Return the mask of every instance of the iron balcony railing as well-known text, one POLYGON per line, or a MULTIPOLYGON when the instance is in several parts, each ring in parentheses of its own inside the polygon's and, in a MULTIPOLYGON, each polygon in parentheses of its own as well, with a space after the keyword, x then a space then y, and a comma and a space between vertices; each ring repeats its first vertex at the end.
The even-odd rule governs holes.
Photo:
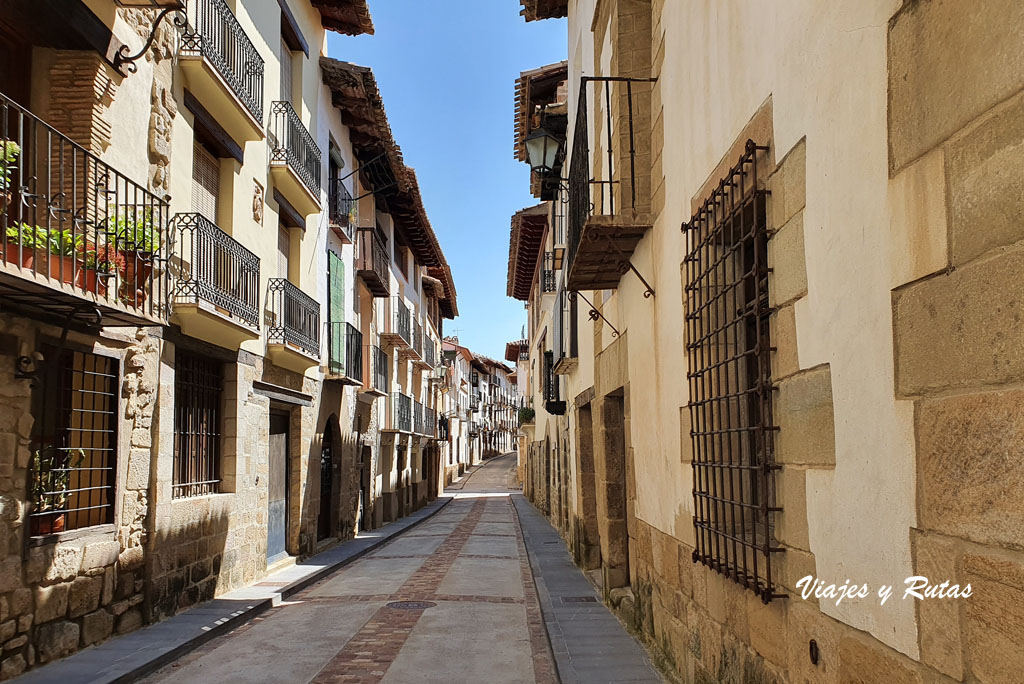
POLYGON ((637 205, 636 147, 634 129, 634 86, 649 83, 655 79, 640 79, 621 77, 581 77, 575 126, 572 130, 572 146, 568 182, 567 253, 564 271, 569 273, 576 256, 586 221, 593 214, 613 216, 625 206, 635 209, 637 205), (600 170, 596 176, 591 167, 591 143, 589 139, 590 111, 588 105, 591 92, 604 118, 603 127, 605 138, 599 151, 605 157, 595 167, 600 170), (620 149, 626 144, 627 149, 617 152, 616 138, 620 149))
POLYGON ((418 356, 423 357, 423 332, 421 324, 414 317, 413 322, 413 330, 412 347, 418 356))
POLYGON ((554 253, 551 251, 545 251, 544 256, 542 275, 542 284, 544 293, 548 293, 555 292, 556 286, 556 275, 554 267, 554 253))
POLYGON ((192 304, 209 303, 254 328, 259 328, 258 304, 260 269, 260 259, 199 213, 182 213, 174 216, 172 235, 175 241, 174 249, 177 267, 173 297, 174 304, 192 304))
POLYGON ((412 316, 409 308, 404 302, 401 297, 391 297, 391 309, 388 321, 389 324, 387 333, 399 336, 407 345, 412 346, 412 316))
POLYGON ((390 291, 389 260, 385 246, 373 229, 358 230, 357 242, 358 246, 356 257, 356 269, 374 295, 378 297, 387 297, 390 291))
POLYGON ((268 329, 268 342, 272 344, 282 344, 294 346, 314 357, 320 357, 320 320, 319 303, 285 278, 273 278, 268 281, 268 292, 269 306, 274 322, 268 329))
POLYGON ((0 260, 16 274, 3 288, 0 301, 63 313, 80 309, 78 298, 151 320, 165 322, 168 316, 167 297, 169 280, 166 265, 170 247, 167 232, 168 208, 166 203, 4 95, 0 94, 0 260), (71 294, 67 297, 37 286, 22 288, 20 274, 35 280, 40 275, 71 294))
POLYGON ((435 410, 430 408, 424 407, 424 430, 423 434, 427 436, 436 436, 437 432, 437 414, 435 410))
POLYGON ((554 362, 556 368, 563 359, 576 359, 578 355, 578 340, 576 320, 577 307, 575 296, 562 286, 557 290, 553 314, 553 340, 554 362))
POLYGON ((400 393, 392 393, 389 398, 388 415, 388 429, 397 431, 413 433, 413 402, 410 396, 400 393))
POLYGON ((286 162, 302 181, 308 190, 319 199, 319 194, 321 183, 321 152, 313 137, 302 123, 290 102, 286 101, 274 101, 271 106, 271 162, 286 162))
POLYGON ((328 213, 331 226, 338 228, 347 236, 350 241, 354 240, 355 228, 358 222, 358 201, 353 198, 345 184, 343 179, 337 178, 331 178, 328 182, 328 213))
POLYGON ((188 25, 182 36, 181 52, 186 55, 200 55, 209 61, 250 113, 260 122, 263 118, 264 61, 224 0, 190 0, 187 4, 188 25))
POLYGON ((352 324, 344 322, 329 322, 327 326, 328 338, 328 374, 337 377, 343 376, 361 383, 363 378, 363 354, 362 333, 352 324))
POLYGON ((424 413, 424 407, 422 403, 418 401, 414 401, 414 425, 413 432, 416 434, 423 435, 425 430, 424 413))
POLYGON ((437 365, 436 346, 432 338, 431 337, 424 335, 424 351, 423 355, 425 363, 431 368, 433 368, 437 365))
POLYGON ((388 356, 378 345, 368 345, 366 348, 366 358, 367 370, 364 385, 365 389, 383 394, 387 392, 388 388, 388 356))

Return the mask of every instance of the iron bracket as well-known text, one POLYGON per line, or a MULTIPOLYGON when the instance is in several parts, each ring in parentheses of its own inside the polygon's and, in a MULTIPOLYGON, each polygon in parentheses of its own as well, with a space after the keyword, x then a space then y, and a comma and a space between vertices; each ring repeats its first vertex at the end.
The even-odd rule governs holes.
POLYGON ((569 293, 570 296, 574 298, 577 296, 581 297, 590 306, 590 310, 588 314, 589 318, 594 321, 602 320, 612 331, 613 338, 619 336, 619 332, 601 312, 597 309, 595 305, 582 294, 582 292, 574 291, 569 293))
POLYGON ((127 76, 131 73, 137 73, 137 67, 135 62, 142 57, 150 48, 154 42, 159 25, 166 16, 173 13, 172 23, 180 30, 184 30, 188 24, 184 5, 180 1, 178 5, 165 8, 157 15, 150 33, 142 49, 136 54, 132 55, 128 54, 129 49, 127 45, 121 45, 115 54, 113 60, 113 67, 123 76, 127 76))

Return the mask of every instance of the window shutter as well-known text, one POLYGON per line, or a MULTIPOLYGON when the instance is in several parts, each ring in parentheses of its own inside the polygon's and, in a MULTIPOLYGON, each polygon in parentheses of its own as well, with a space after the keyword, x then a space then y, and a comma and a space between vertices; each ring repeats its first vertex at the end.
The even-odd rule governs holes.
POLYGON ((344 262, 335 252, 328 251, 328 318, 331 329, 330 342, 330 358, 339 359, 345 358, 345 335, 346 329, 345 323, 344 300, 345 295, 344 282, 344 262))
POLYGON ((215 223, 217 219, 218 198, 220 191, 220 180, 219 176, 220 168, 219 160, 215 157, 200 144, 196 143, 194 147, 192 195, 192 210, 215 223))

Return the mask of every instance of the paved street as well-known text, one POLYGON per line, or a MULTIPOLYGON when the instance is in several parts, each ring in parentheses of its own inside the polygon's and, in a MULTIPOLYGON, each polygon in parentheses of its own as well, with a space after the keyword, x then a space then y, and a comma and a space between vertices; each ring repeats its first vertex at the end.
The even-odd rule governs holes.
MULTIPOLYGON (((516 460, 510 455, 492 460, 466 480, 456 499, 435 516, 383 547, 322 580, 240 628, 214 640, 149 677, 150 682, 230 681, 235 682, 431 682, 548 683, 559 682, 519 521, 507 484, 516 460)), ((620 645, 623 653, 608 652, 600 634, 588 634, 597 663, 621 660, 626 669, 618 668, 613 676, 588 681, 659 681, 637 645, 600 604, 591 600, 574 614, 601 618, 599 627, 620 645)))

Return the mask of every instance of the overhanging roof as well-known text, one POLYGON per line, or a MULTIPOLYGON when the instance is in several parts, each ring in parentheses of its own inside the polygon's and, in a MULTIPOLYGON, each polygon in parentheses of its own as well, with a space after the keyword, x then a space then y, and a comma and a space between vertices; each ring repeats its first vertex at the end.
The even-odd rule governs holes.
POLYGON ((520 0, 521 4, 523 8, 520 13, 524 17, 526 21, 533 21, 545 19, 566 17, 568 13, 568 0, 520 0))
POLYGON ((311 4, 320 12, 324 28, 344 34, 354 36, 364 34, 374 34, 374 29, 366 0, 311 0, 311 4))
POLYGON ((349 130, 350 141, 362 170, 362 179, 365 186, 374 190, 381 208, 393 217, 396 227, 412 251, 418 263, 426 267, 429 275, 444 283, 444 293, 440 300, 442 316, 453 319, 458 313, 453 277, 424 207, 415 171, 406 165, 400 148, 393 137, 376 80, 370 68, 321 56, 322 77, 332 94, 332 103, 341 113, 342 121, 349 130))
POLYGON ((527 162, 524 140, 534 128, 533 116, 538 106, 543 107, 554 104, 564 104, 565 92, 559 92, 559 86, 568 81, 568 61, 564 61, 545 66, 533 70, 522 72, 516 81, 515 92, 514 155, 518 161, 527 162))
POLYGON ((528 340, 518 340, 513 342, 508 342, 506 345, 505 359, 514 364, 518 363, 521 352, 524 349, 528 349, 529 345, 528 340))
POLYGON ((512 216, 507 279, 507 295, 526 302, 529 298, 548 222, 549 204, 543 203, 533 207, 521 210, 512 216))

